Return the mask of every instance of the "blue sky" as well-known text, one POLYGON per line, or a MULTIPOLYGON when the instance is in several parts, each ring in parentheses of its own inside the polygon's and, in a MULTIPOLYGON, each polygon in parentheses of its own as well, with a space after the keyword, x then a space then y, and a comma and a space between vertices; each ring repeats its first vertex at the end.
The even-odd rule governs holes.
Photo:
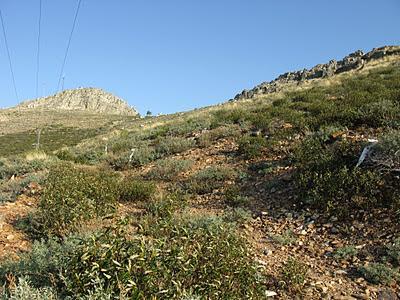
MULTIPOLYGON (((169 113, 217 103, 227 100, 245 88, 250 88, 261 82, 270 80, 287 71, 295 70, 340 58, 357 49, 368 50, 374 47, 390 44, 400 44, 400 0, 344 0, 332 1, 310 0, 305 1, 293 0, 280 1, 256 0, 113 0, 83 0, 65 69, 65 88, 74 88, 82 86, 100 87, 121 97, 144 113, 149 110, 155 113, 169 113)), ((6 27, 20 101, 36 97, 36 46, 39 0, 0 0, 0 4, 6 27)), ((78 0, 43 0, 40 78, 40 95, 47 95, 55 92, 69 33, 78 0)), ((17 103, 12 84, 3 38, 0 34, 0 107, 8 107, 17 103)))

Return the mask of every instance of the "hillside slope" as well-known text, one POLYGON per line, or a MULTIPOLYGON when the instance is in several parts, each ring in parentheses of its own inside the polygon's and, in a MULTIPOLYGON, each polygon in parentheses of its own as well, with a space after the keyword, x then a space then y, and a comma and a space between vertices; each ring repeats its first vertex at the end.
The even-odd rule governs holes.
POLYGON ((262 94, 184 113, 139 119, 120 119, 118 126, 108 127, 99 135, 88 138, 78 144, 53 151, 30 152, 0 160, 0 198, 2 202, 0 224, 0 286, 13 295, 21 290, 43 295, 48 294, 83 299, 265 299, 397 299, 400 292, 400 197, 400 56, 390 55, 369 62, 359 69, 305 81, 272 93, 262 94), (5 259, 16 255, 19 261, 5 259))

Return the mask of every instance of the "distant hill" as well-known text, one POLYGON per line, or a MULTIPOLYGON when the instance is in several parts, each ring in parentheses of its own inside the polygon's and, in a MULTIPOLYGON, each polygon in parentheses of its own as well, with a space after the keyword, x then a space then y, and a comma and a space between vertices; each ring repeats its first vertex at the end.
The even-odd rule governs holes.
POLYGON ((90 113, 95 113, 113 115, 135 116, 139 114, 135 109, 131 107, 123 100, 103 90, 95 88, 81 88, 77 89, 66 90, 51 96, 21 103, 15 108, 22 109, 29 109, 27 110, 36 109, 49 110, 66 111, 84 111, 90 113))

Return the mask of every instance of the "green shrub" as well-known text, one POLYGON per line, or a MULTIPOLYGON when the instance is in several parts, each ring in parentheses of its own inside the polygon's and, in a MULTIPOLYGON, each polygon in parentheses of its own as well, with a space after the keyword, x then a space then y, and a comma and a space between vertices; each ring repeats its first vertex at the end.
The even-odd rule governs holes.
POLYGON ((63 284, 60 274, 67 262, 68 255, 75 251, 75 248, 78 243, 78 239, 73 237, 65 239, 62 243, 52 238, 46 241, 35 241, 30 252, 20 253, 18 261, 12 260, 4 262, 0 265, 0 284, 6 284, 6 275, 11 275, 16 278, 27 278, 32 286, 37 288, 46 287, 60 288, 63 284))
POLYGON ((72 152, 70 149, 61 149, 56 152, 55 155, 58 159, 65 161, 74 161, 76 157, 72 152))
POLYGON ((124 201, 143 201, 150 200, 153 195, 154 195, 156 191, 156 187, 153 182, 148 182, 128 177, 123 180, 120 184, 120 199, 124 201))
POLYGON ((221 126, 229 124, 241 124, 247 120, 248 116, 248 112, 242 109, 235 108, 233 109, 222 109, 214 112, 213 115, 213 119, 211 123, 211 129, 221 126))
POLYGON ((193 140, 181 137, 172 137, 168 136, 161 139, 157 142, 156 147, 156 151, 159 156, 166 156, 175 154, 180 153, 192 148, 195 144, 195 141, 193 140))
POLYGON ((295 162, 297 169, 297 174, 295 178, 299 193, 300 199, 306 204, 344 217, 350 213, 351 209, 356 208, 364 208, 380 206, 389 204, 393 201, 394 193, 386 193, 388 186, 385 186, 385 181, 381 174, 373 169, 355 168, 359 156, 362 148, 359 144, 346 141, 339 141, 332 143, 327 142, 328 138, 322 135, 317 135, 307 139, 295 150, 295 162))
POLYGON ((228 205, 234 207, 246 206, 249 202, 249 199, 245 196, 241 195, 241 191, 239 187, 235 185, 227 188, 227 190, 225 192, 225 200, 228 205))
POLYGON ((147 175, 149 178, 159 180, 171 180, 181 173, 186 171, 190 169, 193 164, 193 160, 174 159, 168 158, 156 161, 154 167, 147 175))
POLYGON ((187 205, 188 199, 187 195, 178 190, 176 190, 171 192, 166 195, 164 195, 160 198, 155 198, 150 201, 146 202, 144 206, 148 214, 152 217, 156 217, 157 219, 164 218, 168 219, 172 217, 176 211, 181 210, 187 205))
POLYGON ((338 260, 347 259, 354 257, 358 254, 358 250, 353 246, 346 246, 339 248, 334 252, 333 257, 338 260))
POLYGON ((359 271, 364 278, 368 281, 374 284, 385 284, 387 285, 399 279, 399 275, 398 272, 388 266, 384 264, 378 263, 372 263, 370 264, 359 268, 359 271))
POLYGON ((400 266, 400 238, 398 238, 394 240, 393 243, 387 246, 387 253, 389 257, 395 265, 400 266))
POLYGON ((297 238, 293 231, 291 230, 287 230, 283 233, 278 235, 271 235, 271 239, 281 245, 285 246, 294 244, 296 242, 297 238))
POLYGON ((242 225, 247 223, 252 220, 252 216, 251 212, 242 208, 234 208, 233 209, 229 209, 229 210, 224 212, 223 217, 224 222, 239 224, 237 225, 242 225))
POLYGON ((49 287, 39 288, 32 287, 29 279, 25 278, 18 278, 18 282, 14 288, 8 292, 8 295, 5 291, 2 296, 0 293, 0 299, 7 300, 55 300, 59 299, 57 295, 56 291, 49 287))
POLYGON ((80 164, 94 165, 98 164, 105 156, 105 153, 103 152, 98 151, 94 150, 89 150, 91 151, 87 151, 80 153, 77 154, 73 161, 80 164))
POLYGON ((247 158, 250 159, 258 157, 262 155, 262 151, 265 146, 266 146, 266 142, 264 138, 261 136, 244 136, 238 141, 239 147, 238 151, 247 158))
POLYGON ((155 151, 153 147, 151 147, 144 145, 139 148, 132 149, 131 151, 118 154, 111 154, 107 159, 108 163, 113 169, 121 171, 121 170, 125 170, 129 169, 133 167, 137 167, 145 165, 155 160, 157 156, 155 151))
POLYGON ((27 174, 43 170, 51 166, 52 164, 51 160, 45 159, 46 160, 40 159, 27 160, 21 157, 14 157, 16 158, 4 159, 0 159, 0 180, 6 180, 13 176, 13 175, 17 177, 27 174))
POLYGON ((75 167, 68 164, 62 164, 52 168, 49 173, 39 205, 38 216, 39 223, 43 226, 43 232, 50 234, 64 235, 77 227, 83 222, 99 216, 103 216, 114 211, 119 194, 117 189, 118 185, 118 181, 116 175, 109 172, 84 168, 75 167))
POLYGON ((386 172, 400 168, 400 130, 394 130, 384 135, 379 141, 373 148, 369 163, 376 166, 376 167, 385 169, 386 172))
POLYGON ((222 186, 225 181, 229 180, 233 180, 238 175, 233 169, 225 167, 212 166, 201 170, 191 176, 188 180, 186 185, 190 191, 199 194, 203 194, 210 193, 214 190, 222 186))
POLYGON ((197 144, 202 148, 209 147, 214 142, 220 139, 231 137, 238 137, 240 134, 240 129, 238 126, 232 125, 224 125, 226 126, 221 126, 211 130, 205 132, 201 134, 197 141, 197 144))
POLYGON ((299 261, 294 258, 289 258, 282 268, 282 282, 286 288, 290 289, 291 290, 297 290, 301 288, 303 286, 309 269, 307 265, 299 261))
POLYGON ((140 237, 128 238, 122 225, 109 228, 102 232, 83 242, 74 254, 68 259, 69 263, 64 273, 69 293, 77 296, 86 294, 99 288, 107 290, 115 297, 123 294, 130 298, 138 299, 156 297, 160 299, 178 299, 188 294, 198 295, 206 299, 259 299, 262 295, 262 285, 258 276, 250 254, 246 247, 244 240, 236 234, 233 228, 213 220, 199 219, 177 225, 172 225, 174 229, 169 231, 169 235, 163 238, 147 239, 140 237))

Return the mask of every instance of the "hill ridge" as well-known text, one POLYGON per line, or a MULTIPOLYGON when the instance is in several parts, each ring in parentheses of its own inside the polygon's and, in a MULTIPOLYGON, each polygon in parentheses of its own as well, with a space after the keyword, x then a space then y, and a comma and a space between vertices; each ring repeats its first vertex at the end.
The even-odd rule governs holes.
POLYGON ((395 55, 400 55, 400 46, 381 46, 383 47, 374 48, 365 54, 361 49, 353 52, 346 56, 341 60, 337 61, 333 59, 324 64, 319 64, 309 69, 304 69, 299 71, 287 72, 279 76, 274 80, 262 83, 249 90, 245 89, 234 97, 231 101, 254 98, 258 96, 278 92, 282 90, 286 86, 292 84, 300 84, 309 80, 321 78, 326 78, 349 71, 361 69, 368 63, 372 61, 395 55))
POLYGON ((138 115, 138 113, 133 107, 129 106, 127 102, 120 98, 100 88, 86 87, 85 88, 81 88, 65 90, 50 96, 23 102, 15 107, 17 108, 30 110, 35 109, 71 111, 83 111, 102 114, 129 115, 134 116, 138 115))

